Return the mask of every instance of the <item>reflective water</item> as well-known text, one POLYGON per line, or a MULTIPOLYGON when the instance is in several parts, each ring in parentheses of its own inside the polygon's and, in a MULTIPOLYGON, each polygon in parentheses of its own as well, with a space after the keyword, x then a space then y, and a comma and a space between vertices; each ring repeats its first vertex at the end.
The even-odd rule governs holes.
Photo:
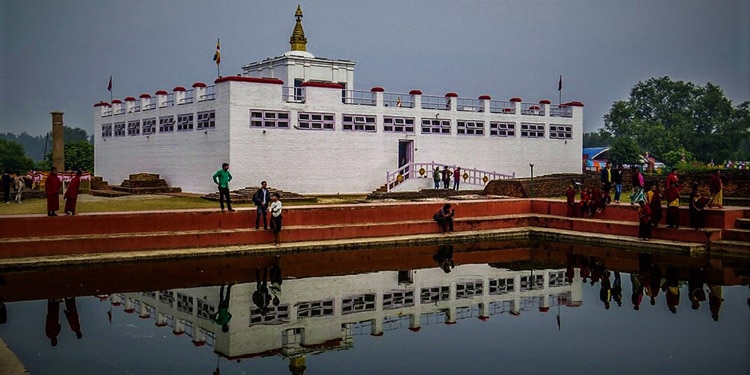
POLYGON ((747 373, 750 369, 750 313, 747 262, 626 252, 562 244, 508 242, 312 253, 195 260, 4 273, 0 296, 6 303, 8 322, 0 326, 1 336, 33 374, 213 374, 382 374, 613 373, 747 373), (226 295, 219 286, 232 284, 227 311, 232 314, 226 334, 211 318, 226 295), (278 266, 283 279, 275 306, 269 274, 266 294, 255 276, 278 266))

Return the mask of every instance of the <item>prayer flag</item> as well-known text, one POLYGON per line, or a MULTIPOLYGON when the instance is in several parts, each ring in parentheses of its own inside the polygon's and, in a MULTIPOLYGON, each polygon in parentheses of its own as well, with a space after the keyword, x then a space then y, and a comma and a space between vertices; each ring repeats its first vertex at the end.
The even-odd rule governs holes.
POLYGON ((107 87, 108 91, 112 92, 112 76, 110 76, 109 82, 107 87))
POLYGON ((220 49, 220 39, 217 39, 216 50, 215 54, 213 58, 217 65, 220 65, 221 58, 220 49))

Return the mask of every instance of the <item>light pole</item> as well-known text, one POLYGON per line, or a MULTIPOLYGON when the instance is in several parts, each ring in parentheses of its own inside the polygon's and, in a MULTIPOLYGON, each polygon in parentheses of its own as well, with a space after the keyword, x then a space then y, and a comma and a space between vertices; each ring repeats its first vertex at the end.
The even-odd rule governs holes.
POLYGON ((534 198, 534 172, 533 174, 534 163, 530 163, 529 166, 530 166, 531 176, 531 198, 534 198))

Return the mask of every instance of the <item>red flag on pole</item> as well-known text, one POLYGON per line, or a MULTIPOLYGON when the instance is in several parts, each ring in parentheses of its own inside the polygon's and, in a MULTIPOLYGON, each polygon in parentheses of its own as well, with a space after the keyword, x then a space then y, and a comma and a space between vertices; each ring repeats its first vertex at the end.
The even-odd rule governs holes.
POLYGON ((108 91, 112 92, 112 76, 110 76, 109 82, 107 87, 108 91))

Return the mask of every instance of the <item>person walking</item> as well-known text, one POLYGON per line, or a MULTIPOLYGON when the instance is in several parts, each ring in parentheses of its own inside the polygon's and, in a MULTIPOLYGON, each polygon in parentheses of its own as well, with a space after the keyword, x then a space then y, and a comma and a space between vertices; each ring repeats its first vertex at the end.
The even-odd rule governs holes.
POLYGON ((633 188, 633 193, 630 198, 632 205, 638 204, 638 201, 645 200, 644 185, 644 179, 639 168, 637 167, 633 167, 631 180, 633 188))
POLYGON ((21 203, 22 196, 22 192, 24 188, 24 179, 17 170, 16 172, 16 176, 14 178, 14 183, 16 190, 16 194, 15 199, 16 203, 21 203))
POLYGON ((49 174, 46 179, 45 184, 45 190, 47 202, 47 212, 48 216, 57 216, 56 211, 59 210, 59 192, 62 184, 57 174, 57 169, 54 167, 52 167, 49 174))
POLYGON ((80 186, 80 179, 82 174, 82 170, 78 170, 73 178, 72 178, 64 195, 65 203, 65 208, 64 210, 67 215, 75 215, 77 200, 79 194, 80 186))
POLYGON ((227 208, 229 212, 236 212, 231 206, 231 202, 229 188, 229 183, 232 179, 232 175, 229 171, 229 163, 223 163, 222 168, 215 173, 212 178, 214 182, 218 187, 220 198, 220 203, 221 211, 224 212, 224 200, 226 199, 227 208))
POLYGON ((280 232, 282 228, 282 221, 283 217, 282 212, 282 204, 279 193, 275 192, 271 196, 271 204, 270 209, 272 217, 271 218, 271 228, 274 234, 274 243, 276 246, 280 246, 280 232))
POLYGON ((459 189, 461 175, 461 171, 460 167, 456 167, 456 168, 453 173, 453 190, 458 191, 459 189))
POLYGON ((437 165, 433 171, 433 175, 434 189, 439 189, 440 187, 441 176, 440 167, 438 166, 437 165))
POLYGON ((620 203, 620 199, 622 191, 623 184, 622 180, 623 176, 624 168, 622 164, 620 164, 617 169, 613 172, 612 177, 612 181, 614 184, 615 189, 614 202, 616 203, 620 203))
POLYGON ((723 183, 720 176, 720 171, 721 170, 717 169, 712 172, 709 187, 711 197, 710 198, 710 202, 708 203, 708 207, 712 207, 723 208, 723 183))
POLYGON ((3 192, 4 192, 4 203, 10 203, 11 184, 12 180, 6 169, 6 171, 3 172, 1 180, 3 192))
POLYGON ((270 194, 267 187, 267 181, 262 181, 261 186, 255 193, 252 198, 253 201, 256 206, 256 210, 257 212, 256 216, 255 229, 259 230, 260 220, 262 216, 264 230, 268 230, 267 214, 269 201, 270 201, 270 194))

